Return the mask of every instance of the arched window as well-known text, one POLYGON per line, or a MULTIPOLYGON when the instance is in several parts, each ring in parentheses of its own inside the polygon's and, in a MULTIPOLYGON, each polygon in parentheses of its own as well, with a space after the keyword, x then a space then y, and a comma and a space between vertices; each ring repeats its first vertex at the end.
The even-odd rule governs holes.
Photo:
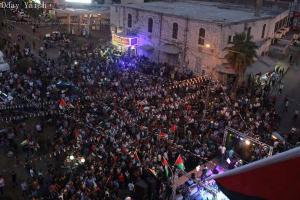
POLYGON ((127 20, 128 24, 128 27, 131 28, 132 26, 132 15, 130 14, 128 14, 128 20, 127 18, 128 22, 127 20))
POLYGON ((204 28, 200 28, 199 31, 198 44, 200 45, 204 45, 205 35, 205 29, 204 28))
POLYGON ((250 26, 247 30, 247 40, 250 40, 251 36, 251 28, 250 26))
POLYGON ((261 38, 264 38, 265 37, 265 33, 266 25, 265 23, 263 26, 261 38))
POLYGON ((173 23, 173 27, 172 31, 173 29, 172 33, 172 37, 173 39, 177 39, 178 33, 178 24, 177 23, 173 23))
POLYGON ((151 33, 152 33, 153 25, 153 20, 154 19, 150 18, 148 20, 148 32, 151 33))

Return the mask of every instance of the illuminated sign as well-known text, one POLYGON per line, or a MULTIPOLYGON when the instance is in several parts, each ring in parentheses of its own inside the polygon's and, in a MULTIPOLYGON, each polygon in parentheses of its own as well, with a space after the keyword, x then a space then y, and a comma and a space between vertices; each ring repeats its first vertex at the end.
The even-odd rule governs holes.
POLYGON ((112 42, 114 45, 125 46, 132 46, 137 45, 138 41, 137 37, 125 37, 119 36, 115 34, 113 34, 112 37, 112 42))
POLYGON ((112 37, 112 42, 114 45, 118 45, 125 46, 130 45, 130 38, 123 37, 113 34, 112 37))

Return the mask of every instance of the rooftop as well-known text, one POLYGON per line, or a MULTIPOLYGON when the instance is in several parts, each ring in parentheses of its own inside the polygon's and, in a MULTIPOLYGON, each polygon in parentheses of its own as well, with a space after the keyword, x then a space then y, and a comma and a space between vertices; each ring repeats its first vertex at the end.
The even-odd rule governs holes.
POLYGON ((183 17, 191 19, 196 20, 226 24, 235 23, 245 21, 251 21, 265 18, 269 18, 274 16, 282 12, 278 10, 277 11, 269 9, 263 8, 261 9, 260 16, 254 16, 254 6, 245 6, 234 4, 226 4, 217 2, 189 1, 183 2, 152 2, 136 4, 125 4, 126 7, 134 8, 142 10, 154 12, 183 17))
POLYGON ((105 6, 102 6, 102 7, 95 9, 89 9, 73 8, 57 9, 55 10, 58 12, 62 14, 64 13, 73 14, 96 14, 100 13, 107 12, 109 11, 109 7, 105 6))

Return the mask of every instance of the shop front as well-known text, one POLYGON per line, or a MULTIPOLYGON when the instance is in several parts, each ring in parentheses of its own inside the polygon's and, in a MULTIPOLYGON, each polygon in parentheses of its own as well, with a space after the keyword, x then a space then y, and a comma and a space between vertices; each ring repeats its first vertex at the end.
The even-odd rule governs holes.
POLYGON ((136 55, 137 53, 138 38, 134 36, 125 36, 121 34, 112 34, 112 43, 117 49, 118 50, 125 53, 125 52, 130 54, 131 55, 136 55))
POLYGON ((159 62, 163 63, 167 63, 173 66, 179 66, 180 62, 179 56, 181 51, 182 50, 178 47, 174 45, 170 44, 164 44, 160 46, 159 45, 159 49, 161 53, 161 58, 160 56, 159 62))
POLYGON ((216 70, 217 70, 218 74, 218 79, 222 82, 227 84, 231 84, 235 82, 237 75, 237 74, 233 67, 228 64, 221 64, 223 65, 219 65, 216 70))

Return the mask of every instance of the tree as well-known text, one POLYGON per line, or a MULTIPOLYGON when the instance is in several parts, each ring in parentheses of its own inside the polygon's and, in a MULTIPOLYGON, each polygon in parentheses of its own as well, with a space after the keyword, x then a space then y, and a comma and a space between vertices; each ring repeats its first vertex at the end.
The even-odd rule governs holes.
POLYGON ((19 59, 17 62, 17 71, 18 71, 22 73, 26 73, 27 71, 31 66, 31 69, 34 65, 32 58, 28 57, 26 57, 19 59))
POLYGON ((233 39, 233 46, 224 48, 228 52, 225 56, 226 60, 234 67, 235 71, 237 74, 237 83, 241 83, 244 77, 244 74, 248 66, 254 62, 254 58, 257 57, 256 49, 258 48, 256 44, 252 41, 251 42, 252 37, 247 37, 248 36, 244 33, 239 33, 235 35, 233 39))

